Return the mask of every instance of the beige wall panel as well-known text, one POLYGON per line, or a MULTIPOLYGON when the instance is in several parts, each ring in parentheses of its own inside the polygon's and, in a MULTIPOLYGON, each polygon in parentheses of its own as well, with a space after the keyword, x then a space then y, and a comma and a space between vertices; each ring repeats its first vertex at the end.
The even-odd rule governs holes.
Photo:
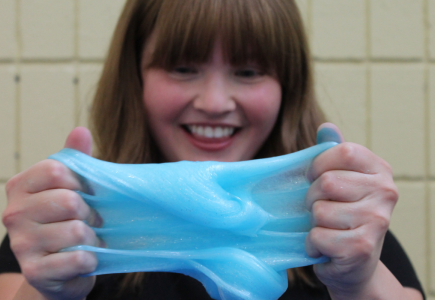
POLYGON ((424 168, 425 164, 424 157, 425 136, 424 115, 424 74, 423 67, 419 65, 401 65, 388 64, 384 65, 372 67, 371 81, 372 95, 371 93, 372 105, 372 130, 371 134, 372 150, 392 165, 395 176, 420 177, 424 177, 424 168))
POLYGON ((105 57, 113 31, 124 4, 126 0, 79 0, 79 55, 83 58, 101 58, 105 57))
POLYGON ((15 21, 15 1, 11 0, 0 0, 0 59, 13 59, 16 54, 15 21))
POLYGON ((78 113, 78 122, 80 126, 88 127, 88 118, 91 105, 94 96, 96 91, 98 81, 101 73, 102 65, 100 64, 90 64, 88 65, 81 65, 79 69, 79 95, 80 99, 78 113))
POLYGON ((424 183, 418 182, 412 182, 400 181, 396 183, 400 192, 399 200, 394 210, 390 227, 392 231, 399 240, 410 258, 422 284, 425 284, 427 278, 426 267, 428 262, 426 256, 426 249, 425 204, 425 188, 424 183))
POLYGON ((338 65, 330 63, 316 63, 316 90, 319 101, 329 121, 335 123, 341 130, 346 140, 364 145, 367 145, 366 137, 367 133, 366 85, 366 69, 364 66, 351 64, 345 65, 338 65))
POLYGON ((64 59, 71 58, 74 53, 74 0, 20 0, 22 40, 23 49, 22 54, 23 58, 38 59, 64 59))
POLYGON ((75 110, 74 101, 74 87, 73 83, 74 71, 73 67, 69 65, 58 65, 54 66, 40 65, 22 66, 21 99, 21 134, 20 138, 21 152, 21 169, 25 169, 61 149, 68 134, 74 128, 74 114, 75 110))
POLYGON ((308 16, 308 12, 309 8, 308 1, 310 0, 297 0, 295 1, 299 9, 301 15, 305 24, 305 27, 308 31, 309 26, 308 21, 309 23, 308 16))
MULTIPOLYGON (((6 207, 7 201, 6 202, 5 184, 0 184, 0 215, 1 215, 6 207)), ((4 226, 2 222, 0 222, 0 240, 3 240, 3 236, 4 236, 6 232, 6 228, 4 226)))
POLYGON ((435 68, 433 65, 430 70, 429 91, 429 120, 430 126, 429 130, 430 146, 429 150, 430 164, 430 173, 433 178, 435 178, 435 68))
POLYGON ((428 26, 429 34, 429 44, 430 56, 432 60, 435 59, 435 0, 428 0, 429 10, 428 14, 429 16, 429 28, 428 26))
POLYGON ((15 174, 15 143, 16 127, 15 129, 16 121, 15 101, 16 93, 16 84, 14 79, 16 72, 15 67, 11 66, 0 66, 0 142, 0 180, 6 180, 15 174))
POLYGON ((423 0, 381 0, 370 0, 370 10, 371 49, 371 53, 374 58, 398 59, 411 59, 422 58, 423 54, 424 31, 423 28, 423 0))
POLYGON ((336 0, 332 1, 316 0, 312 0, 312 47, 314 56, 321 58, 339 58, 362 59, 366 54, 365 0, 336 0))

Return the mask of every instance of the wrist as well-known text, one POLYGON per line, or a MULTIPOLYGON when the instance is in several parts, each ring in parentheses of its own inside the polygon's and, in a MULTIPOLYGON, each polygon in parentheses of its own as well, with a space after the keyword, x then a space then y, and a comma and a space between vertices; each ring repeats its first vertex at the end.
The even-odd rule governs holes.
POLYGON ((369 280, 359 285, 350 285, 347 287, 328 287, 328 291, 330 294, 332 300, 346 300, 350 299, 355 300, 387 300, 391 299, 404 300, 408 299, 403 287, 391 272, 387 269, 383 263, 379 261, 373 274, 369 280))

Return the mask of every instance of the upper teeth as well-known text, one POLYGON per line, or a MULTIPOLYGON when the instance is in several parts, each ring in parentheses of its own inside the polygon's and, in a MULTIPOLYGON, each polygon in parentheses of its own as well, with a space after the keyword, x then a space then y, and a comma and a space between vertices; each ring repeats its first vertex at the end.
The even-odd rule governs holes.
POLYGON ((227 137, 232 135, 234 131, 234 127, 223 127, 219 126, 213 127, 209 126, 193 125, 189 125, 187 126, 192 133, 209 138, 218 138, 227 137))

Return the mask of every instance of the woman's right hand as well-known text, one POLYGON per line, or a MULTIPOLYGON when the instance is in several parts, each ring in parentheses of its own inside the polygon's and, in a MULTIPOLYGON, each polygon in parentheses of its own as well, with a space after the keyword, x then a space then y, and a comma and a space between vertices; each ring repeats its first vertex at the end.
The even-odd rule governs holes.
MULTIPOLYGON (((3 222, 6 227, 10 237, 12 249, 20 265, 23 274, 27 281, 41 293, 46 299, 66 299, 77 300, 85 298, 94 285, 95 277, 80 277, 80 275, 94 271, 97 265, 97 260, 94 254, 85 251, 59 252, 63 248, 81 244, 99 246, 100 242, 93 231, 89 226, 97 227, 103 225, 100 217, 82 199, 74 190, 85 190, 83 186, 73 172, 58 161, 47 159, 38 163, 29 169, 18 174, 7 182, 6 189, 8 204, 3 214, 3 222)), ((90 133, 86 128, 78 127, 71 132, 67 139, 65 147, 76 149, 90 155, 92 142, 90 133)))

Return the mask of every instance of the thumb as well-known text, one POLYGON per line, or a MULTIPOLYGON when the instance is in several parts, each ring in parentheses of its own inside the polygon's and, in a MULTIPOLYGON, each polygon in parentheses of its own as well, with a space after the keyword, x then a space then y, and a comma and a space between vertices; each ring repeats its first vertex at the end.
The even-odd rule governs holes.
POLYGON ((317 131, 317 144, 323 143, 326 142, 332 142, 341 143, 345 141, 341 132, 337 126, 331 123, 324 123, 319 126, 319 127, 317 131))
POLYGON ((92 151, 92 136, 90 132, 87 128, 83 127, 77 127, 71 131, 67 138, 65 143, 64 148, 69 148, 77 150, 85 154, 90 155, 91 155, 92 151))

